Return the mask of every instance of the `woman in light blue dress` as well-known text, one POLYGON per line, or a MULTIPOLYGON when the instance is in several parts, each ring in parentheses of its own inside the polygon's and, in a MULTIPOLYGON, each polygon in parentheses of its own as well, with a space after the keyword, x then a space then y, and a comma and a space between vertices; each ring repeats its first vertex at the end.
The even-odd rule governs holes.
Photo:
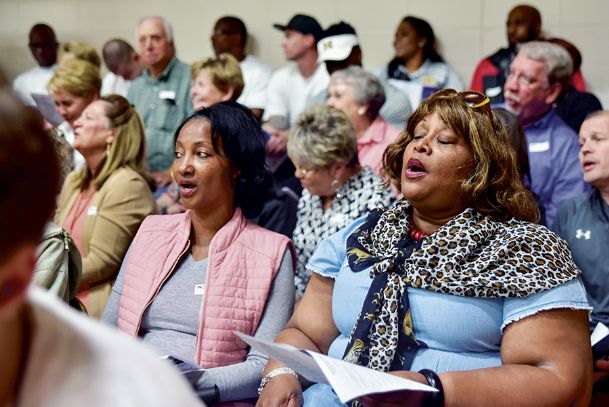
MULTIPOLYGON (((387 210, 375 210, 322 242, 307 266, 314 273, 300 305, 276 341, 295 345, 437 387, 438 392, 426 394, 403 392, 370 395, 349 403, 353 405, 390 406, 562 405, 587 406, 590 396, 592 375, 587 302, 579 276, 565 242, 544 227, 534 224, 538 217, 535 201, 522 183, 506 130, 490 110, 488 98, 476 92, 457 92, 451 89, 440 91, 421 104, 409 120, 405 133, 384 152, 384 169, 405 198, 387 210)), ((328 385, 314 384, 304 391, 299 379, 272 359, 265 369, 264 385, 258 405, 297 405, 303 399, 306 406, 342 405, 328 385)))

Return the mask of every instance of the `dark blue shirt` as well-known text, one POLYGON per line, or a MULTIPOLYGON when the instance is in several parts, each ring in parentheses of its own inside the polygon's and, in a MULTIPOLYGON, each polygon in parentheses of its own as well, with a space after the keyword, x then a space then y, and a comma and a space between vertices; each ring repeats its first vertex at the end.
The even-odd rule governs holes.
POLYGON ((609 326, 609 206, 602 198, 598 190, 594 189, 562 205, 557 215, 554 227, 556 233, 566 240, 571 250, 575 262, 582 272, 582 278, 586 291, 588 300, 593 309, 591 317, 591 329, 600 321, 609 326))

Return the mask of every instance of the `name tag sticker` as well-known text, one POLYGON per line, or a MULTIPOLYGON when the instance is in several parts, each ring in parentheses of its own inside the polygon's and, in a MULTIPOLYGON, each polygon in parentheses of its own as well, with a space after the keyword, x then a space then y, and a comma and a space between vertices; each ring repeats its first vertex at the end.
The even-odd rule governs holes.
POLYGON ((91 206, 88 208, 87 215, 90 216, 96 216, 98 214, 98 210, 97 206, 91 206))
POLYGON ((532 143, 528 145, 530 153, 534 153, 548 151, 550 148, 550 142, 548 141, 544 141, 546 142, 532 143))
POLYGON ((204 284, 199 284, 195 285, 194 295, 203 295, 204 293, 204 284))
POLYGON ((159 99, 166 100, 175 100, 175 91, 171 90, 164 90, 159 92, 159 99))

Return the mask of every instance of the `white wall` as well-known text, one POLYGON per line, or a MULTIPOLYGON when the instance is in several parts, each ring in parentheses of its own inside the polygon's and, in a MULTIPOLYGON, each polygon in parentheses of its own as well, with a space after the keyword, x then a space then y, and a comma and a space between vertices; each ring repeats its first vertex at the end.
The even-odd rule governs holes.
MULTIPOLYGON (((280 67, 284 62, 279 44, 282 34, 271 27, 274 22, 285 23, 293 14, 300 12, 314 15, 324 27, 342 19, 350 23, 357 29, 364 53, 364 64, 371 69, 381 66, 392 57, 392 41, 394 29, 403 16, 410 14, 427 19, 433 26, 441 45, 441 52, 468 84, 475 66, 480 59, 505 44, 505 22, 508 11, 519 1, 508 0, 271 0, 8 0, 0 0, 0 69, 10 81, 20 72, 35 65, 27 47, 27 32, 35 22, 47 22, 55 28, 60 41, 77 40, 89 42, 99 48, 110 37, 122 37, 133 43, 135 25, 141 16, 154 14, 163 15, 174 24, 178 56, 187 63, 212 55, 209 38, 213 23, 220 15, 231 14, 239 16, 245 21, 251 34, 253 53, 274 67, 280 67)), ((609 0, 532 0, 527 2, 538 7, 542 13, 544 30, 550 35, 566 38, 578 46, 584 57, 583 70, 589 89, 599 97, 605 107, 609 108, 609 53, 606 48, 609 41, 609 0)))

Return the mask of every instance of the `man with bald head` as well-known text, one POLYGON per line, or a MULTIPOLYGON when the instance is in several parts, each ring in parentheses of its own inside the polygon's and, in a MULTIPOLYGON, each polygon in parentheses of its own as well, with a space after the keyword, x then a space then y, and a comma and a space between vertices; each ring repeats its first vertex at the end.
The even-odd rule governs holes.
POLYGON ((129 89, 133 80, 140 75, 144 67, 138 54, 129 43, 122 39, 115 38, 110 40, 104 44, 102 51, 104 62, 109 71, 103 78, 101 92, 102 95, 111 94, 118 94, 126 97, 129 89))
POLYGON ((144 18, 139 22, 137 30, 137 38, 141 61, 145 68, 142 72, 133 82, 129 90, 127 98, 134 106, 144 121, 147 141, 147 160, 148 166, 158 186, 164 186, 171 181, 169 167, 173 161, 174 149, 173 135, 181 123, 192 111, 192 104, 190 98, 190 91, 191 83, 189 66, 178 60, 175 55, 175 47, 172 26, 162 17, 154 16, 144 18))
POLYGON ((541 32, 542 21, 540 12, 534 7, 529 5, 517 5, 509 12, 506 24, 506 34, 508 42, 508 47, 500 49, 490 56, 482 60, 477 66, 472 78, 470 88, 486 94, 490 99, 493 104, 504 102, 503 89, 510 65, 515 56, 518 51, 520 44, 539 39, 541 32))
POLYGON ((216 21, 210 40, 216 56, 218 56, 223 53, 228 53, 234 56, 239 62, 245 86, 237 102, 249 107, 259 119, 261 117, 266 105, 266 90, 273 70, 267 65, 263 63, 251 54, 247 54, 246 49, 248 35, 246 27, 243 21, 237 17, 233 16, 224 16, 216 21))
POLYGON ((33 26, 29 33, 29 48, 38 66, 27 71, 19 75, 13 82, 13 87, 18 96, 28 105, 36 105, 31 96, 32 93, 39 93, 44 94, 48 93, 47 89, 47 85, 53 74, 56 66, 58 48, 59 44, 54 31, 48 24, 38 23, 33 26))

